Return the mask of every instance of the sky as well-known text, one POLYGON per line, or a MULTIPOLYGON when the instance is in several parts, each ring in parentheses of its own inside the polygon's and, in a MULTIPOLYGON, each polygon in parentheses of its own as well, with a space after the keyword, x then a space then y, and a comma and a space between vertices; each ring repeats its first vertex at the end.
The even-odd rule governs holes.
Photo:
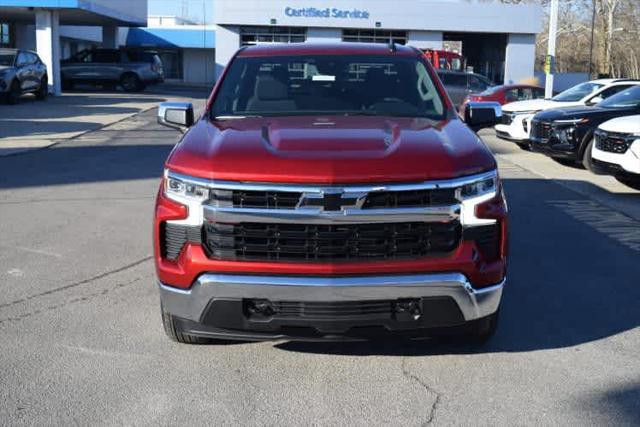
POLYGON ((148 15, 170 15, 183 16, 199 23, 212 23, 213 19, 213 0, 148 0, 148 15))

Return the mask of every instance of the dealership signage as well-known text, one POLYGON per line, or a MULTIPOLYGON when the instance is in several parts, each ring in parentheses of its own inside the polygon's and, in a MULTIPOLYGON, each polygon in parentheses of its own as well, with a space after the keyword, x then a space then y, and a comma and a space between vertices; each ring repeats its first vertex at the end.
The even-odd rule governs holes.
POLYGON ((286 7, 284 11, 285 15, 289 17, 323 18, 352 19, 369 19, 370 15, 368 11, 356 9, 346 10, 335 8, 320 8, 320 9, 312 7, 304 8, 296 8, 286 7))

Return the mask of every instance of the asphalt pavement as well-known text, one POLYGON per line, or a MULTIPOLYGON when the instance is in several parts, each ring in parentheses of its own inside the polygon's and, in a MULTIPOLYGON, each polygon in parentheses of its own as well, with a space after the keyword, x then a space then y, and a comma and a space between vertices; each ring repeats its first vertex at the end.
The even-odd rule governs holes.
MULTIPOLYGON (((315 343, 275 342, 201 346, 179 345, 167 340, 162 329, 151 251, 151 215, 164 161, 179 133, 157 125, 151 109, 41 150, 0 158, 0 425, 115 425, 207 425, 230 424, 257 425, 425 425, 585 425, 589 424, 640 425, 640 218, 637 214, 640 193, 626 188, 607 177, 592 177, 584 171, 569 169, 537 154, 527 153, 483 131, 484 140, 497 153, 511 212, 511 245, 509 273, 498 334, 482 347, 441 341, 350 343, 315 343)), ((206 94, 175 95, 191 99, 200 107, 206 94)))

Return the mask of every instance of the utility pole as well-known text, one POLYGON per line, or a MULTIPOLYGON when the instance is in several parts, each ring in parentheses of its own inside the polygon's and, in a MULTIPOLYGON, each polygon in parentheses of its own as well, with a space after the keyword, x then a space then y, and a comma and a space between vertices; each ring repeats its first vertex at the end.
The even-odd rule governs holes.
POLYGON ((550 7, 549 35, 548 44, 548 52, 545 64, 546 79, 545 86, 545 98, 551 98, 553 95, 553 85, 555 69, 556 36, 557 34, 558 7, 559 5, 558 0, 551 0, 550 7))
POLYGON ((590 43, 589 66, 589 79, 593 78, 592 77, 593 67, 593 59, 594 37, 594 33, 596 13, 596 0, 592 0, 592 7, 593 5, 592 11, 591 30, 590 43))

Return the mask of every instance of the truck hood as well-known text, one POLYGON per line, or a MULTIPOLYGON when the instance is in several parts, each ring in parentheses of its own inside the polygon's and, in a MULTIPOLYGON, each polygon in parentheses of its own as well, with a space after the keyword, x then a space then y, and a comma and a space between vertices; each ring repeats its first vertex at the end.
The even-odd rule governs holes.
POLYGON ((496 168, 495 160, 486 145, 458 119, 438 121, 421 119, 382 117, 300 116, 271 118, 249 118, 219 121, 199 120, 175 147, 165 166, 177 172, 209 179, 262 182, 317 183, 327 184, 414 181, 445 179, 485 172, 496 168))
POLYGON ((503 106, 502 110, 506 112, 527 112, 540 111, 553 108, 558 108, 579 105, 583 105, 579 102, 558 102, 547 99, 534 99, 530 100, 520 101, 509 103, 503 106))
POLYGON ((640 115, 629 116, 616 118, 608 121, 600 125, 599 128, 605 131, 622 133, 635 134, 640 135, 640 115))
POLYGON ((601 107, 597 106, 581 106, 567 107, 558 109, 546 110, 535 115, 535 119, 551 122, 558 120, 570 120, 587 119, 591 121, 599 120, 601 122, 616 117, 633 114, 634 110, 630 108, 609 108, 601 107))

